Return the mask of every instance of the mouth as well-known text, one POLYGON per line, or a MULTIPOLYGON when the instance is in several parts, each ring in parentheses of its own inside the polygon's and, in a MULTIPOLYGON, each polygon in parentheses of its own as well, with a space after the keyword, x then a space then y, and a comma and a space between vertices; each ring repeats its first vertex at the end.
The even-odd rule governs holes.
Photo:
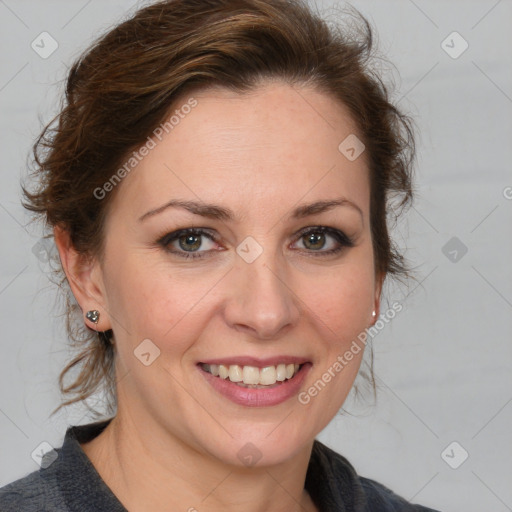
POLYGON ((256 389, 262 389, 280 385, 286 381, 291 380, 300 370, 303 364, 291 363, 288 364, 282 363, 275 365, 267 366, 260 368, 256 366, 245 365, 245 366, 235 364, 231 365, 219 364, 211 364, 201 363, 201 368, 215 377, 229 381, 241 387, 256 389))
POLYGON ((252 407, 259 407, 276 405, 290 399, 298 393, 307 374, 312 366, 311 362, 295 359, 264 361, 247 358, 242 360, 200 362, 196 365, 200 373, 209 385, 219 394, 237 404, 252 407))

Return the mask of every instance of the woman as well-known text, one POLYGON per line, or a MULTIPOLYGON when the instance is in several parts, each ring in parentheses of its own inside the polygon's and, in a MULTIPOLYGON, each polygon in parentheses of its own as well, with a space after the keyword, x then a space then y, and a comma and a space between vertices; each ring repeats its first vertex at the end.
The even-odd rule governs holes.
POLYGON ((379 317, 383 279, 408 274, 401 255, 394 249, 385 224, 391 194, 401 196, 403 206, 411 199, 413 139, 409 121, 388 102, 386 89, 367 67, 372 33, 363 18, 359 37, 331 29, 300 2, 279 0, 168 1, 149 5, 102 37, 69 71, 64 108, 34 146, 40 185, 33 192, 24 187, 26 208, 41 215, 52 229, 66 281, 77 304, 69 307, 69 335, 83 348, 61 373, 61 390, 70 397, 62 406, 85 399, 102 386, 111 394, 113 418, 68 430, 62 447, 43 458, 42 469, 1 489, 0 510, 259 511, 408 511, 433 510, 406 501, 375 481, 357 475, 349 461, 314 439, 341 408, 358 374, 368 330, 379 317), (66 386, 63 378, 76 366, 81 372, 66 386))

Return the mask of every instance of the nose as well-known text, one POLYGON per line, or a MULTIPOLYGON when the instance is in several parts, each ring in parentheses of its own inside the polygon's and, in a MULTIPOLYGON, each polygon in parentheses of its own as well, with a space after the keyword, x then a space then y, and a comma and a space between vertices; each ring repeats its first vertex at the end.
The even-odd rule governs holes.
POLYGON ((296 325, 300 317, 297 297, 294 293, 289 273, 278 259, 268 255, 269 251, 264 251, 254 262, 248 263, 241 259, 235 263, 235 267, 230 274, 230 292, 225 311, 226 321, 230 327, 241 332, 246 332, 255 338, 264 340, 275 339, 282 335, 296 325))

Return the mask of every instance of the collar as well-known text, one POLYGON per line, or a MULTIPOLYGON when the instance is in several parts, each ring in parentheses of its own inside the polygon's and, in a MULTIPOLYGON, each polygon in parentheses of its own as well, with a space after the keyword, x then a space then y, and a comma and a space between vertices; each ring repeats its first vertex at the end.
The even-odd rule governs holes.
POLYGON ((80 445, 80 443, 86 442, 94 438, 101 433, 112 419, 107 419, 99 422, 77 426, 72 426, 67 429, 63 444, 59 452, 60 463, 57 469, 57 474, 59 487, 70 512, 82 512, 86 510, 107 510, 111 512, 127 512, 127 510, 121 503, 102 479, 80 445))
MULTIPOLYGON (((101 477, 80 445, 93 439, 103 431, 113 418, 89 424, 68 427, 63 444, 59 451, 59 464, 56 470, 60 490, 71 512, 80 512, 91 509, 92 504, 96 510, 107 510, 111 512, 128 512, 101 477)), ((354 488, 358 489, 355 470, 346 459, 315 439, 307 470, 305 487, 317 507, 324 512, 342 512, 348 510, 359 510, 358 506, 362 498, 354 488)))

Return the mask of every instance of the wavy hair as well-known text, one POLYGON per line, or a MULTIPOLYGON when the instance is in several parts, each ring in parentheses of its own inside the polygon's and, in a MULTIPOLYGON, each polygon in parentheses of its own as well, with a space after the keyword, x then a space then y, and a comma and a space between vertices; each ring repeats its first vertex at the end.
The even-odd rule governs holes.
MULTIPOLYGON (((307 85, 326 93, 348 107, 366 147, 370 177, 370 220, 376 273, 402 280, 410 275, 405 259, 391 239, 388 230, 388 218, 393 212, 397 216, 412 200, 412 170, 415 150, 412 121, 391 103, 388 90, 379 74, 372 67, 374 52, 372 29, 368 21, 354 9, 345 12, 345 22, 329 23, 303 1, 293 0, 167 0, 157 2, 139 10, 103 35, 73 63, 68 73, 62 107, 57 116, 45 127, 33 146, 34 165, 30 176, 35 186, 31 191, 23 184, 23 206, 45 221, 46 227, 60 226, 68 231, 74 249, 86 257, 101 257, 104 246, 103 230, 109 206, 122 184, 100 201, 93 195, 115 172, 130 153, 142 145, 157 126, 164 121, 178 97, 211 85, 223 86, 240 93, 253 89, 266 80, 281 80, 293 86, 307 85)), ((58 268, 59 283, 66 299, 67 332, 78 352, 59 375, 60 390, 67 399, 57 408, 87 399, 102 386, 108 394, 108 411, 113 411, 116 405, 115 378, 115 350, 108 339, 116 334, 110 331, 99 337, 83 323, 82 313, 71 292, 62 268, 58 268), (64 378, 75 369, 79 371, 67 385, 64 378)), ((368 373, 375 393, 373 369, 368 373)))

